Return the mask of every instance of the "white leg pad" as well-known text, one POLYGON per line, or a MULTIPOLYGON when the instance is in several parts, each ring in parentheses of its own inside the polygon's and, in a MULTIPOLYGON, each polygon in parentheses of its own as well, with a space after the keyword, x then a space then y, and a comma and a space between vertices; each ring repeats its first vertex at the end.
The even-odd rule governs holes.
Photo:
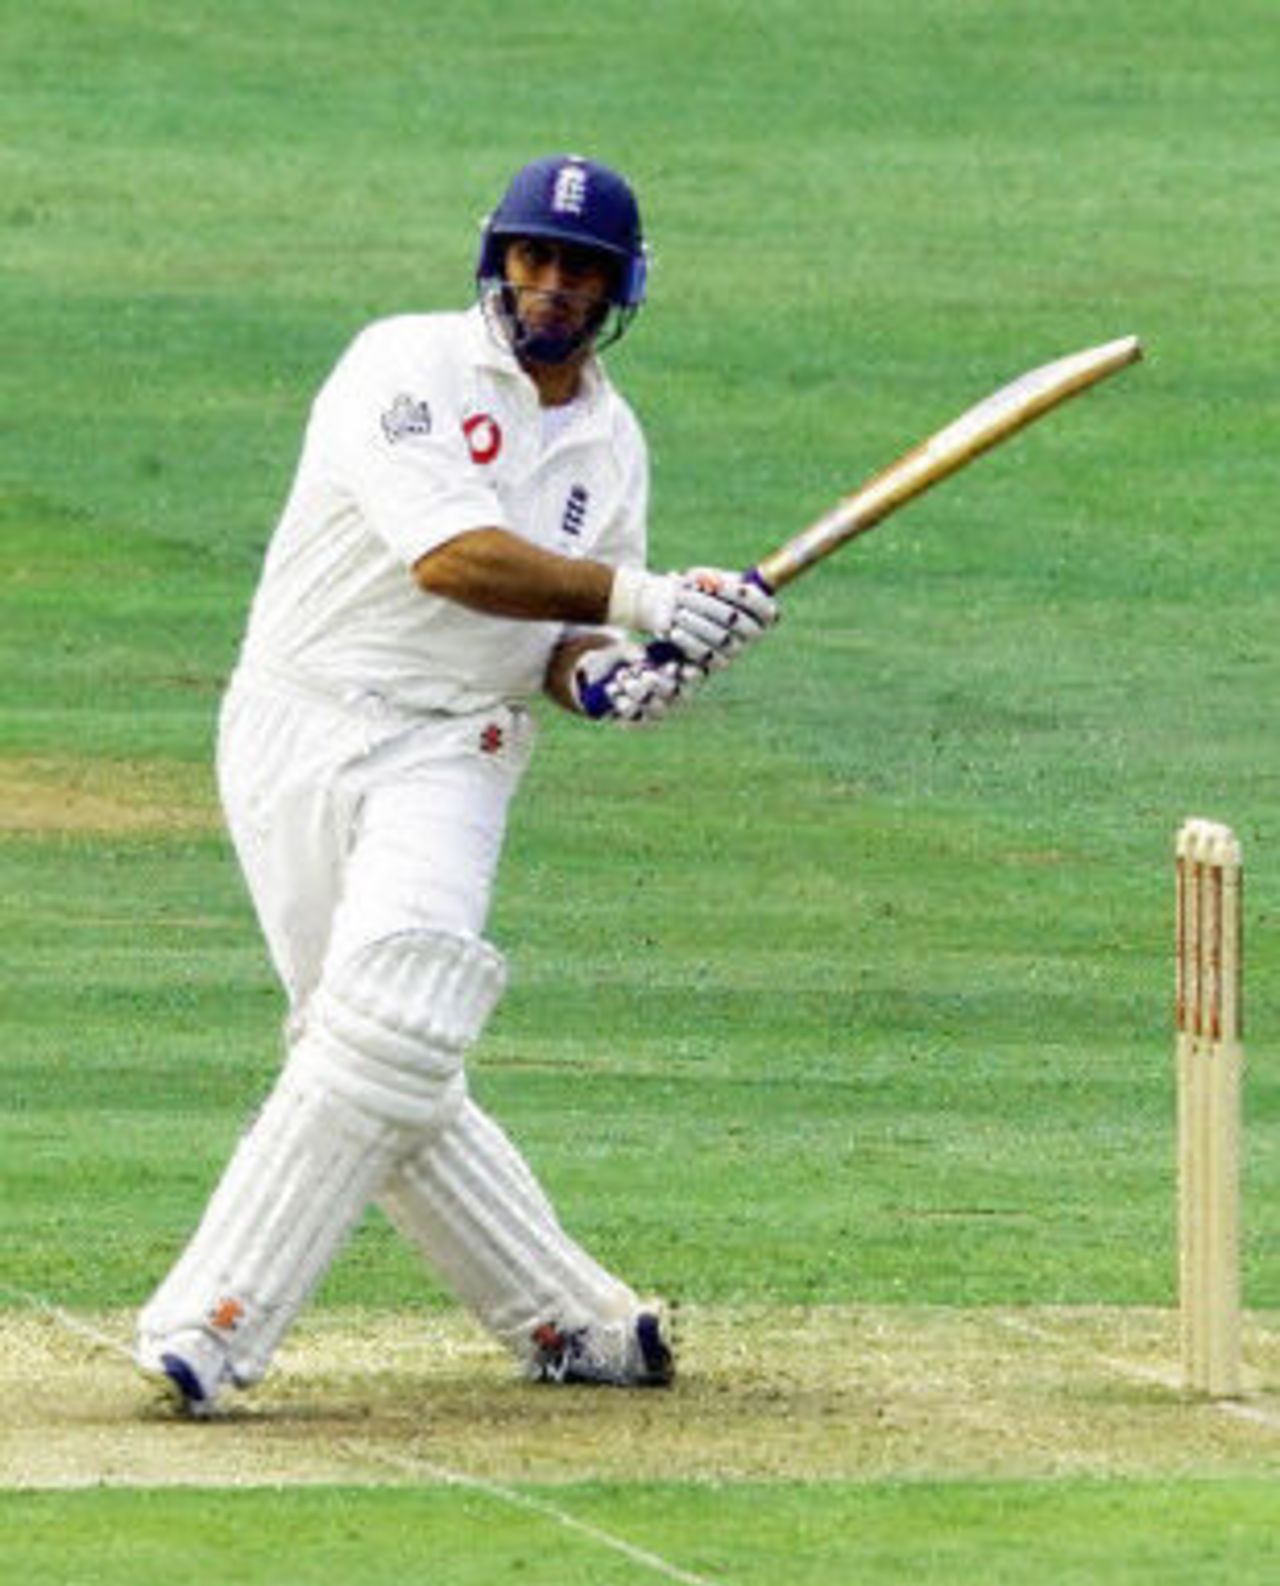
POLYGON ((565 1233, 527 1164, 502 1130, 468 1098, 448 1128, 395 1167, 379 1201, 396 1227, 417 1246, 429 1264, 490 1331, 527 1362, 534 1355, 534 1330, 548 1322, 564 1329, 607 1326, 631 1319, 640 1306, 636 1294, 603 1268, 565 1233))
POLYGON ((457 1109, 464 1054, 480 1033, 505 984, 504 958, 483 940, 442 931, 415 929, 384 938, 360 948, 324 979, 307 1008, 303 1036, 296 1055, 312 1074, 365 1110, 402 1125, 436 1129, 457 1109))
POLYGON ((144 1310, 140 1319, 139 1356, 157 1359, 169 1335, 194 1328, 214 1334, 224 1346, 231 1374, 241 1386, 260 1379, 278 1342, 385 1179, 404 1139, 395 1126, 371 1117, 319 1086, 291 1061, 232 1158, 187 1249, 144 1310))
POLYGON ((233 1156, 193 1239, 140 1317, 139 1357, 144 1363, 158 1359, 169 1336, 195 1328, 214 1337, 225 1347, 230 1374, 242 1385, 261 1378, 279 1342, 394 1165, 454 1119, 466 1098, 463 1052, 482 1026, 502 986, 502 957, 478 939, 426 931, 405 933, 362 948, 324 981, 308 1009, 305 1028, 268 1102, 233 1156))

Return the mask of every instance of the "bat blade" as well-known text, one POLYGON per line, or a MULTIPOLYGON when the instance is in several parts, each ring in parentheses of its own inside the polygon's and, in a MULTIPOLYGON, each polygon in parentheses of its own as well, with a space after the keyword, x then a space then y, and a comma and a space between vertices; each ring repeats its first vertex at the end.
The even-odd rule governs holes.
POLYGON ((1031 370, 993 393, 897 460, 759 562, 752 575, 774 592, 852 539, 874 527, 894 511, 1062 403, 1139 359, 1143 353, 1137 336, 1126 336, 1067 356, 1031 370))

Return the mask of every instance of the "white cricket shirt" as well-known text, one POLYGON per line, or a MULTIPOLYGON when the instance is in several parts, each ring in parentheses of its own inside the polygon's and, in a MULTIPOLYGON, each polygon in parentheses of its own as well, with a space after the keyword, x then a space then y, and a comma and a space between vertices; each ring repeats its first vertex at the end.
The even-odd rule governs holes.
POLYGON ((548 656, 564 630, 559 625, 482 615, 421 591, 409 570, 424 553, 468 529, 503 527, 550 551, 622 565, 645 565, 648 453, 638 422, 595 359, 585 366, 583 390, 567 423, 544 430, 536 388, 475 307, 467 312, 403 316, 376 322, 356 337, 315 399, 294 484, 266 556, 241 655, 246 671, 273 674, 342 698, 375 693, 400 710, 462 712, 526 698, 540 691, 548 656))

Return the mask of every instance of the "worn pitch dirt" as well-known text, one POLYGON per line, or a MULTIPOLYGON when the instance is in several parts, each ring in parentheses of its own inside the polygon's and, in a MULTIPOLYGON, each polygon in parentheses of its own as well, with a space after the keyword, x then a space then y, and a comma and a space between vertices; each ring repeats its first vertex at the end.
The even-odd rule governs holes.
POLYGON ((459 1315, 320 1312, 297 1329, 272 1376, 213 1423, 178 1420, 128 1362, 129 1317, 18 1310, 0 1313, 0 1486, 431 1482, 462 1479, 548 1483, 596 1479, 737 1481, 1092 1474, 1280 1473, 1280 1316, 1253 1316, 1248 1329, 1249 1395, 1240 1405, 1189 1401, 1176 1387, 1176 1319, 1167 1311, 1098 1308, 993 1310, 833 1307, 685 1308, 678 1318, 681 1376, 671 1393, 537 1387, 516 1380, 507 1359, 459 1315))
POLYGON ((32 836, 112 835, 139 833, 199 832, 218 829, 219 819, 210 768, 173 762, 125 762, 51 755, 27 757, 0 757, 0 832, 32 836))

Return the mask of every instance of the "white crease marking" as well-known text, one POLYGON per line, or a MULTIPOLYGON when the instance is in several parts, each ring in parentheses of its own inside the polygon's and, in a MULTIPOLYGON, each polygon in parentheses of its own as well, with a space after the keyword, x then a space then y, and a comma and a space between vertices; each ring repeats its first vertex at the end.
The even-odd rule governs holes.
MULTIPOLYGON (((576 1517, 552 1503, 499 1483, 463 1473, 415 1456, 397 1456, 386 1451, 347 1444, 348 1451, 367 1463, 380 1463, 407 1473, 424 1475, 443 1485, 479 1493, 494 1501, 534 1513, 628 1559, 632 1563, 681 1586, 728 1586, 728 1583, 685 1570, 654 1553, 576 1517)), ((0 1293, 51 1319, 64 1330, 133 1363, 131 1349, 42 1296, 0 1283, 0 1293)))
MULTIPOLYGON (((1151 1383, 1174 1392, 1181 1391, 1181 1381, 1176 1375, 1113 1356, 1080 1343, 1069 1335, 1040 1326, 1021 1317, 998 1315, 994 1318, 1002 1328, 1060 1348, 1075 1348, 1115 1374, 1133 1380, 1151 1383)), ((1280 1413, 1263 1406, 1236 1399, 1216 1398, 1203 1401, 1208 1407, 1233 1418, 1280 1430, 1280 1413)))

